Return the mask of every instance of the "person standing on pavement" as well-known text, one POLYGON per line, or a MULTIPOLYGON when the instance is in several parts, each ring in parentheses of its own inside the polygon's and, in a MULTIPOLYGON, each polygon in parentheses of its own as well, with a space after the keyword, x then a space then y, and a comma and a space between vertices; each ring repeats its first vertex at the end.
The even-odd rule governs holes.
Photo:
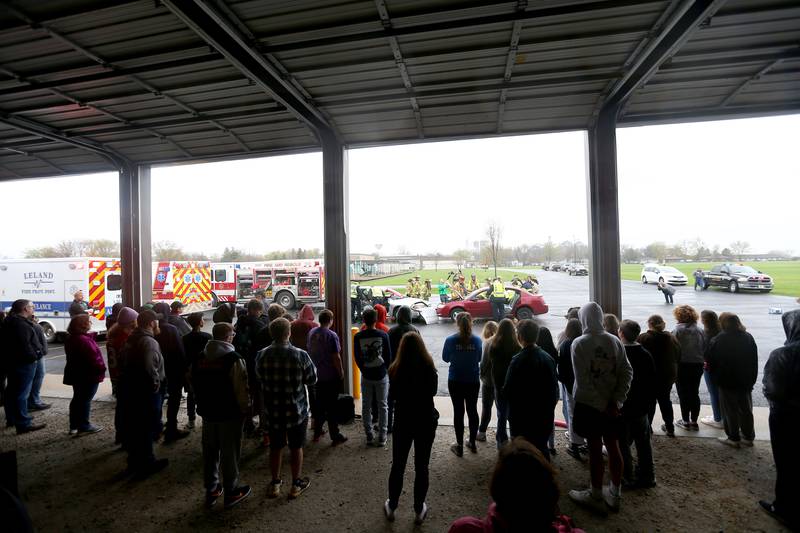
POLYGON ((500 277, 496 277, 490 286, 489 295, 493 313, 493 318, 496 322, 500 322, 505 317, 505 305, 506 303, 505 288, 500 277))
MULTIPOLYGON (((29 414, 29 398, 40 361, 46 353, 46 344, 40 327, 33 321, 34 303, 25 299, 20 299, 13 302, 9 314, 3 322, 1 341, 4 348, 8 383, 6 389, 4 406, 5 410, 7 427, 16 426, 17 435, 46 428, 46 423, 35 424, 29 414)), ((48 404, 39 404, 38 410, 50 408, 48 404)))
POLYGON ((292 346, 289 341, 291 330, 290 321, 281 317, 272 321, 269 326, 271 336, 273 340, 272 344, 259 353, 256 360, 256 372, 262 385, 267 414, 269 418, 270 466, 272 477, 268 497, 275 498, 279 496, 282 483, 281 476, 282 450, 288 445, 290 452, 292 484, 289 494, 290 500, 299 497, 310 485, 310 478, 302 477, 303 452, 308 424, 308 399, 305 387, 316 384, 317 378, 316 370, 307 352, 292 346))
POLYGON ((463 457, 464 439, 464 415, 466 410, 469 428, 467 447, 472 453, 477 453, 476 438, 479 426, 479 418, 477 408, 477 404, 480 387, 480 373, 479 366, 482 354, 482 343, 480 337, 472 333, 472 317, 467 311, 457 314, 456 320, 458 328, 458 333, 451 335, 445 340, 442 352, 442 360, 449 364, 448 389, 454 410, 454 426, 456 441, 449 449, 458 457, 463 457))
POLYGON ((710 372, 717 387, 724 428, 727 438, 719 437, 720 442, 735 448, 743 446, 752 447, 755 434, 752 407, 752 390, 757 380, 758 372, 758 350, 752 335, 746 331, 738 316, 732 313, 722 313, 719 320, 722 330, 711 342, 706 350, 706 355, 710 372))
POLYGON ((389 496, 384 505, 384 513, 388 521, 394 521, 403 487, 403 479, 410 449, 414 445, 414 466, 415 474, 413 496, 414 501, 415 523, 419 526, 424 520, 429 509, 425 501, 429 485, 429 462, 438 424, 439 414, 434 405, 433 399, 438 389, 438 374, 434 363, 420 335, 415 332, 407 332, 402 337, 397 354, 388 371, 393 396, 396 401, 396 419, 392 450, 392 463, 388 485, 389 496))
POLYGON ((567 449, 568 454, 579 461, 583 461, 582 453, 586 454, 586 440, 575 432, 573 423, 574 405, 573 389, 575 380, 571 355, 571 349, 573 341, 582 335, 581 321, 576 318, 570 318, 567 323, 564 333, 564 339, 560 345, 557 366, 558 378, 562 388, 562 413, 567 424, 569 445, 567 449))
MULTIPOLYGON (((396 317, 396 325, 391 328, 388 333, 389 339, 391 356, 387 366, 391 366, 394 357, 397 353, 401 339, 407 332, 413 332, 420 334, 419 330, 412 324, 412 312, 410 306, 402 306, 397 310, 396 317)), ((388 433, 392 433, 393 429, 393 421, 394 407, 391 389, 390 386, 387 403, 388 405, 387 427, 388 433)))
POLYGON ((699 316, 696 310, 688 305, 680 305, 674 309, 673 314, 678 323, 672 332, 680 345, 681 358, 678 368, 676 385, 680 403, 681 419, 675 422, 675 425, 685 430, 695 431, 699 430, 698 421, 701 403, 699 396, 699 385, 703 374, 705 341, 703 333, 697 326, 699 316))
POLYGON ((476 440, 482 442, 486 442, 486 434, 492 415, 492 408, 495 400, 494 385, 492 378, 491 364, 488 352, 491 340, 496 333, 498 328, 498 324, 491 320, 485 323, 482 334, 482 353, 480 366, 481 396, 482 407, 478 432, 476 436, 476 440))
POLYGON ((619 442, 620 411, 627 396, 633 373, 620 340, 605 331, 602 324, 603 312, 598 303, 590 302, 581 307, 579 314, 584 334, 572 342, 572 358, 575 380, 573 392, 575 403, 573 424, 576 431, 588 440, 591 488, 583 490, 570 490, 569 495, 573 501, 604 513, 607 507, 617 512, 620 506, 623 463, 619 442), (603 449, 604 444, 608 455, 610 482, 608 487, 603 487, 604 466, 603 449))
POLYGON ((72 318, 67 329, 68 335, 64 346, 66 357, 66 363, 63 376, 63 384, 72 386, 73 396, 69 406, 69 435, 81 435, 100 432, 103 428, 90 423, 91 402, 97 392, 98 386, 105 379, 106 367, 101 351, 96 342, 96 333, 91 331, 92 324, 88 314, 78 314, 72 318))
POLYGON ((656 371, 656 383, 655 387, 656 401, 651 404, 648 417, 651 427, 655 416, 657 402, 663 422, 661 429, 668 437, 675 437, 674 428, 674 416, 671 395, 672 388, 675 383, 678 371, 678 367, 681 356, 681 348, 676 338, 670 332, 665 331, 666 325, 661 315, 653 315, 648 318, 648 331, 640 335, 637 340, 653 357, 656 371))
POLYGON ((800 509, 797 504, 800 500, 800 456, 797 452, 797 444, 800 439, 800 431, 797 424, 800 419, 800 310, 792 310, 782 316, 782 323, 787 339, 783 346, 772 351, 764 368, 763 387, 764 395, 769 403, 769 420, 770 438, 776 470, 775 497, 773 501, 761 500, 760 505, 767 513, 788 526, 800 530, 800 509))
MULTIPOLYGON (((717 384, 714 381, 708 365, 707 354, 704 354, 704 367, 703 374, 709 395, 712 412, 712 416, 705 416, 700 419, 701 423, 717 429, 723 429, 721 410, 720 412, 717 384)), ((703 326, 704 344, 706 351, 712 341, 721 331, 721 327, 719 319, 715 311, 709 310, 703 310, 700 314, 701 321, 703 326)))
POLYGON ((447 303, 450 299, 448 294, 449 284, 446 280, 440 278, 440 282, 437 286, 440 302, 443 304, 447 303))
POLYGON ((52 405, 42 401, 40 396, 41 390, 46 373, 46 361, 45 357, 48 352, 48 344, 45 337, 43 329, 39 325, 35 315, 30 319, 34 327, 34 332, 38 341, 38 345, 42 347, 42 356, 37 360, 35 372, 28 400, 28 411, 39 411, 49 409, 52 405))
POLYGON ((146 309, 137 315, 137 327, 126 342, 120 358, 121 362, 118 401, 122 401, 125 418, 125 428, 123 445, 128 454, 128 472, 139 478, 145 478, 165 468, 168 464, 168 458, 156 459, 153 452, 154 429, 160 420, 162 401, 161 397, 162 385, 165 378, 164 362, 159 345, 155 337, 159 332, 159 317, 154 311, 146 309))
POLYGON ((122 352, 127 340, 137 326, 138 313, 130 307, 122 307, 117 314, 115 324, 108 330, 106 338, 106 348, 109 374, 112 385, 112 393, 116 399, 114 420, 115 434, 115 444, 122 444, 126 441, 123 436, 125 430, 124 417, 124 403, 120 398, 120 377, 122 365, 122 352))
POLYGON ((517 326, 517 334, 522 350, 511 360, 503 389, 503 394, 508 406, 508 417, 512 438, 523 437, 537 447, 546 459, 550 460, 549 445, 548 441, 553 432, 554 422, 554 410, 559 398, 555 359, 537 345, 540 328, 532 319, 520 320, 517 326))
POLYGON ((260 337, 263 330, 267 328, 268 323, 263 316, 264 308, 261 300, 252 297, 247 304, 247 314, 238 319, 235 328, 235 335, 233 343, 237 351, 245 360, 249 382, 250 406, 250 414, 245 421, 244 428, 245 434, 249 436, 257 436, 260 432, 263 440, 268 438, 267 424, 265 422, 264 412, 263 393, 255 371, 255 362, 258 352, 267 346, 260 337), (253 420, 256 416, 259 421, 259 429, 257 432, 253 420))
POLYGON ((618 335, 624 346, 626 355, 633 370, 631 385, 621 410, 622 418, 620 437, 620 446, 623 458, 623 481, 629 488, 650 488, 656 485, 655 479, 650 425, 648 415, 651 405, 655 405, 657 384, 655 365, 651 354, 636 340, 642 330, 637 322, 630 320, 623 320, 620 324, 618 335), (636 445, 637 465, 634 473, 631 445, 636 445))
POLYGON ((71 318, 80 314, 87 314, 89 307, 86 301, 82 290, 79 290, 74 293, 74 298, 73 302, 69 305, 68 311, 70 318, 71 318))
POLYGON ((342 381, 344 377, 341 355, 341 343, 338 335, 330 329, 334 316, 330 310, 324 309, 319 315, 320 326, 309 331, 307 344, 309 355, 316 369, 318 382, 314 385, 316 394, 311 400, 317 404, 311 407, 314 414, 314 442, 318 442, 324 433, 323 427, 327 420, 332 445, 337 446, 347 441, 347 437, 341 434, 338 423, 336 408, 338 397, 342 389, 342 381))
POLYGON ((488 352, 490 359, 491 375, 494 388, 497 416, 496 442, 498 450, 508 441, 507 416, 507 403, 502 393, 508 369, 512 359, 521 349, 517 336, 514 323, 511 319, 505 318, 498 325, 498 330, 492 339, 488 352))
POLYGON ((213 507, 219 497, 224 495, 224 507, 228 509, 243 501, 252 493, 249 485, 239 485, 239 469, 244 419, 249 411, 248 381, 246 365, 241 355, 235 351, 232 341, 235 335, 233 327, 223 322, 213 326, 213 339, 208 342, 200 356, 191 363, 191 380, 197 403, 198 412, 203 419, 202 432, 202 446, 204 470, 205 503, 207 508, 213 507), (220 465, 222 470, 222 483, 219 475, 220 465))
MULTIPOLYGON (((203 313, 197 312, 189 315, 187 322, 193 330, 182 337, 187 366, 190 370, 193 363, 202 356, 206 346, 213 336, 203 331, 205 323, 203 313)), ((190 377, 185 383, 187 391, 187 410, 188 420, 187 429, 194 429, 196 421, 196 399, 190 377)))
POLYGON ((387 373, 388 363, 392 358, 391 348, 388 335, 375 327, 377 316, 375 309, 366 309, 363 314, 364 328, 354 336, 354 359, 361 373, 362 411, 362 420, 368 445, 376 444, 379 448, 385 446, 388 429, 388 407, 387 403, 389 383, 387 373), (378 403, 378 438, 376 442, 374 437, 372 407, 373 400, 378 403))
POLYGON ((165 303, 157 303, 154 308, 155 312, 159 314, 159 332, 154 335, 159 345, 164 362, 166 377, 165 389, 168 395, 167 406, 167 421, 164 433, 164 442, 169 443, 188 437, 190 433, 177 427, 177 420, 181 402, 186 372, 188 368, 185 356, 182 338, 177 328, 168 322, 168 317, 170 313, 170 307, 165 303))
POLYGON ((701 291, 705 289, 705 282, 702 269, 698 268, 693 272, 694 284, 694 288, 695 292, 699 287, 701 291))
POLYGON ((170 305, 170 312, 167 316, 167 321, 172 325, 176 327, 181 337, 182 337, 191 331, 191 327, 183 317, 181 314, 185 306, 181 301, 175 300, 170 305))

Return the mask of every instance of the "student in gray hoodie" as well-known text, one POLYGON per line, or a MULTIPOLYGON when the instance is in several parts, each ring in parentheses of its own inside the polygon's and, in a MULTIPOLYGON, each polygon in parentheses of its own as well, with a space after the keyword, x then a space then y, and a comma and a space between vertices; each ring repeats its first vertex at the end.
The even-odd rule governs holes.
POLYGON ((576 432, 588 440, 591 481, 591 488, 583 490, 570 490, 569 495, 572 500, 604 513, 606 506, 616 511, 620 504, 623 462, 618 439, 620 420, 620 410, 626 398, 632 380, 633 370, 626 356, 624 347, 618 338, 605 331, 603 327, 603 311, 598 304, 591 302, 580 308, 579 318, 583 327, 583 335, 573 341, 571 351, 575 379, 573 393, 575 404, 573 416, 573 426, 576 432), (608 488, 602 488, 604 467, 602 447, 604 443, 607 449, 611 482, 608 488))
POLYGON ((685 430, 694 431, 699 430, 698 421, 701 403, 699 395, 699 388, 703 373, 704 364, 705 338, 702 331, 697 325, 699 315, 695 309, 688 305, 680 305, 674 309, 673 314, 678 323, 672 332, 679 343, 681 348, 681 355, 678 367, 676 386, 680 403, 681 419, 676 421, 675 425, 685 430))
POLYGON ((212 332, 213 339, 208 342, 201 356, 192 363, 191 376, 198 412, 203 419, 202 442, 204 469, 204 483, 206 490, 206 506, 211 508, 224 493, 225 508, 230 508, 239 503, 250 495, 252 489, 246 485, 239 485, 239 465, 244 420, 249 411, 249 396, 246 364, 242 356, 236 352, 233 345, 234 329, 229 323, 221 322, 214 325, 212 332), (222 484, 219 475, 220 462, 222 467, 222 484))

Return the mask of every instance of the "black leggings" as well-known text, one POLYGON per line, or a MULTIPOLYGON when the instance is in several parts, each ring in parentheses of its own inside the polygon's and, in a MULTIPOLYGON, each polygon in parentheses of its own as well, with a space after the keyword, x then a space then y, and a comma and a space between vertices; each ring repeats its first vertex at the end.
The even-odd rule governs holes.
POLYGON ((458 445, 463 446, 464 420, 464 413, 466 409, 469 425, 469 442, 474 444, 479 425, 479 417, 477 409, 478 396, 480 387, 480 382, 470 383, 466 383, 454 381, 448 381, 448 389, 454 409, 454 425, 456 440, 458 445))
POLYGON ((424 422, 416 426, 397 425, 393 434, 392 443, 392 464, 389 479, 389 504, 392 509, 396 509, 402 492, 405 469, 412 443, 414 447, 415 478, 414 483, 414 512, 421 512, 427 493, 429 485, 429 465, 432 447, 436 431, 436 425, 424 422))
POLYGON ((700 408, 699 386, 703 375, 703 363, 680 363, 678 367, 676 386, 680 402, 681 416, 684 421, 697 422, 699 416, 700 408))

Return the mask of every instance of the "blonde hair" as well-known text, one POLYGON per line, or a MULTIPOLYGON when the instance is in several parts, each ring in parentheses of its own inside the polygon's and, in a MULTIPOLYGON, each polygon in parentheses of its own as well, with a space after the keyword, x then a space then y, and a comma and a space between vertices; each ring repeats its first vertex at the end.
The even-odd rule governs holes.
POLYGON ((485 340, 492 338, 496 333, 498 329, 498 324, 494 321, 488 321, 484 326, 482 334, 482 338, 485 340))

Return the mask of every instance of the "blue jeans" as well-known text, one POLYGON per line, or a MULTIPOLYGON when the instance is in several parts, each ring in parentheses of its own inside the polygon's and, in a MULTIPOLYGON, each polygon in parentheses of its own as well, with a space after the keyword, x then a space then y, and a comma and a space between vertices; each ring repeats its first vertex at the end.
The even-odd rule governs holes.
POLYGON ((507 404, 505 400, 500 397, 500 396, 495 389, 497 418, 497 429, 496 434, 497 448, 500 449, 509 439, 507 425, 507 404))
POLYGON ((69 425, 70 430, 86 431, 91 425, 89 421, 91 406, 91 402, 97 391, 99 383, 83 383, 85 384, 73 385, 73 397, 69 406, 69 425))
POLYGON ((719 396, 717 386, 714 382, 709 371, 704 369, 704 378, 709 394, 711 406, 712 408, 713 418, 715 422, 721 422, 722 418, 719 405, 719 396))
POLYGON ((28 408, 41 405, 42 403, 40 396, 40 392, 45 374, 45 361, 43 356, 35 364, 35 374, 33 378, 28 401, 28 408))
POLYGON ((13 367, 8 370, 8 383, 5 398, 5 411, 7 423, 15 425, 18 430, 26 428, 31 425, 32 419, 28 414, 28 399, 36 371, 36 362, 13 367))
POLYGON ((389 381, 387 375, 381 380, 376 381, 365 379, 362 374, 361 382, 362 398, 362 419, 365 432, 369 441, 373 436, 372 404, 374 400, 377 401, 379 411, 378 422, 379 440, 385 440, 387 434, 388 422, 388 397, 389 381))

